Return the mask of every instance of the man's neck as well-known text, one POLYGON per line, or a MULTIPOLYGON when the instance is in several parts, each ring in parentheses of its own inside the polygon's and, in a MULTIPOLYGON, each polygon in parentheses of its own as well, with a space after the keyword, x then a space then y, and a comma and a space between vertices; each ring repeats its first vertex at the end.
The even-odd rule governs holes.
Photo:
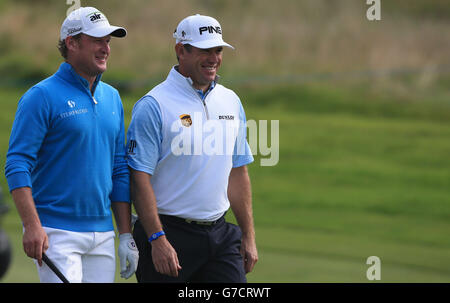
POLYGON ((180 67, 178 64, 176 67, 175 65, 175 70, 180 73, 180 74, 186 78, 190 78, 192 81, 192 85, 195 89, 204 91, 202 92, 205 93, 206 93, 211 85, 211 83, 205 84, 200 84, 196 82, 192 78, 188 76, 186 72, 179 68, 180 67))
POLYGON ((84 72, 74 64, 70 63, 72 62, 67 61, 67 63, 69 63, 78 75, 85 79, 89 84, 89 89, 92 93, 93 85, 94 84, 97 77, 98 76, 91 76, 84 72))

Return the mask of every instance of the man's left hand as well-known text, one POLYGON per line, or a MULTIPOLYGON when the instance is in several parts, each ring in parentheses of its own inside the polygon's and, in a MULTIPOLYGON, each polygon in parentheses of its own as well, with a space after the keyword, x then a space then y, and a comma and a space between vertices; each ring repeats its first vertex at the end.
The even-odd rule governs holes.
POLYGON ((255 265, 258 260, 258 254, 256 246, 255 239, 253 238, 248 238, 244 237, 242 238, 241 249, 241 255, 243 255, 245 272, 248 273, 252 271, 255 265))
POLYGON ((119 235, 119 244, 118 253, 120 261, 120 267, 121 271, 120 273, 121 277, 127 279, 133 275, 137 268, 139 257, 139 253, 134 240, 131 233, 124 233, 119 235), (127 263, 128 260, 128 265, 127 263))

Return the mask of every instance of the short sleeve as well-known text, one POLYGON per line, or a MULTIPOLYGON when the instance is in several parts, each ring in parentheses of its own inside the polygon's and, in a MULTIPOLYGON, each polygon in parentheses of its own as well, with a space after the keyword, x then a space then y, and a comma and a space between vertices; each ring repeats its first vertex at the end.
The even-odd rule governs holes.
POLYGON ((252 163, 254 160, 250 147, 247 141, 247 123, 246 119, 245 112, 241 103, 239 101, 240 105, 239 120, 239 124, 238 133, 235 146, 233 151, 232 164, 233 168, 243 166, 252 163))
POLYGON ((127 158, 128 164, 132 169, 145 172, 152 175, 158 162, 161 151, 162 135, 162 126, 161 111, 158 103, 152 96, 143 96, 135 105, 132 111, 132 116, 127 135, 127 144, 126 148, 127 152, 127 158))

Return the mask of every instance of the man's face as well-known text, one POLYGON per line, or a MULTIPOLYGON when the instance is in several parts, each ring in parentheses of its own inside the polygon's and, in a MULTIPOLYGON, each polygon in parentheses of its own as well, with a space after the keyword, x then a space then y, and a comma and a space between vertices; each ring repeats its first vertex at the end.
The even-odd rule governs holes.
POLYGON ((178 54, 179 58, 179 69, 182 74, 191 78, 194 83, 194 87, 201 89, 207 89, 212 81, 214 81, 218 70, 222 62, 223 47, 222 46, 206 49, 201 49, 192 46, 190 53, 185 47, 182 54, 178 54))
POLYGON ((72 52, 71 62, 74 67, 82 76, 86 76, 90 78, 95 77, 107 70, 107 62, 110 52, 110 45, 109 45, 111 38, 109 35, 104 37, 98 38, 82 34, 80 39, 76 42, 72 52))

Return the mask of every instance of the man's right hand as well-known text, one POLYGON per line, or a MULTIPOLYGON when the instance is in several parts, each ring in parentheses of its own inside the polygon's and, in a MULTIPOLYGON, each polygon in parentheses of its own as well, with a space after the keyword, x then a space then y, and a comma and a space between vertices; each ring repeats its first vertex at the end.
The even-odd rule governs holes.
POLYGON ((23 223, 24 228, 23 241, 23 247, 25 252, 28 257, 36 259, 38 262, 39 266, 42 266, 42 253, 46 251, 49 247, 47 235, 42 227, 35 205, 32 195, 31 187, 20 187, 11 191, 12 197, 23 223))
POLYGON ((49 246, 48 241, 48 237, 41 225, 37 226, 30 226, 26 227, 23 236, 23 247, 25 252, 28 257, 35 259, 38 261, 39 266, 42 266, 42 253, 46 251, 49 246))
POLYGON ((178 273, 182 268, 179 263, 176 251, 169 242, 165 236, 162 236, 157 239, 151 242, 152 248, 152 257, 153 261, 156 271, 162 274, 174 277, 178 277, 178 273))

